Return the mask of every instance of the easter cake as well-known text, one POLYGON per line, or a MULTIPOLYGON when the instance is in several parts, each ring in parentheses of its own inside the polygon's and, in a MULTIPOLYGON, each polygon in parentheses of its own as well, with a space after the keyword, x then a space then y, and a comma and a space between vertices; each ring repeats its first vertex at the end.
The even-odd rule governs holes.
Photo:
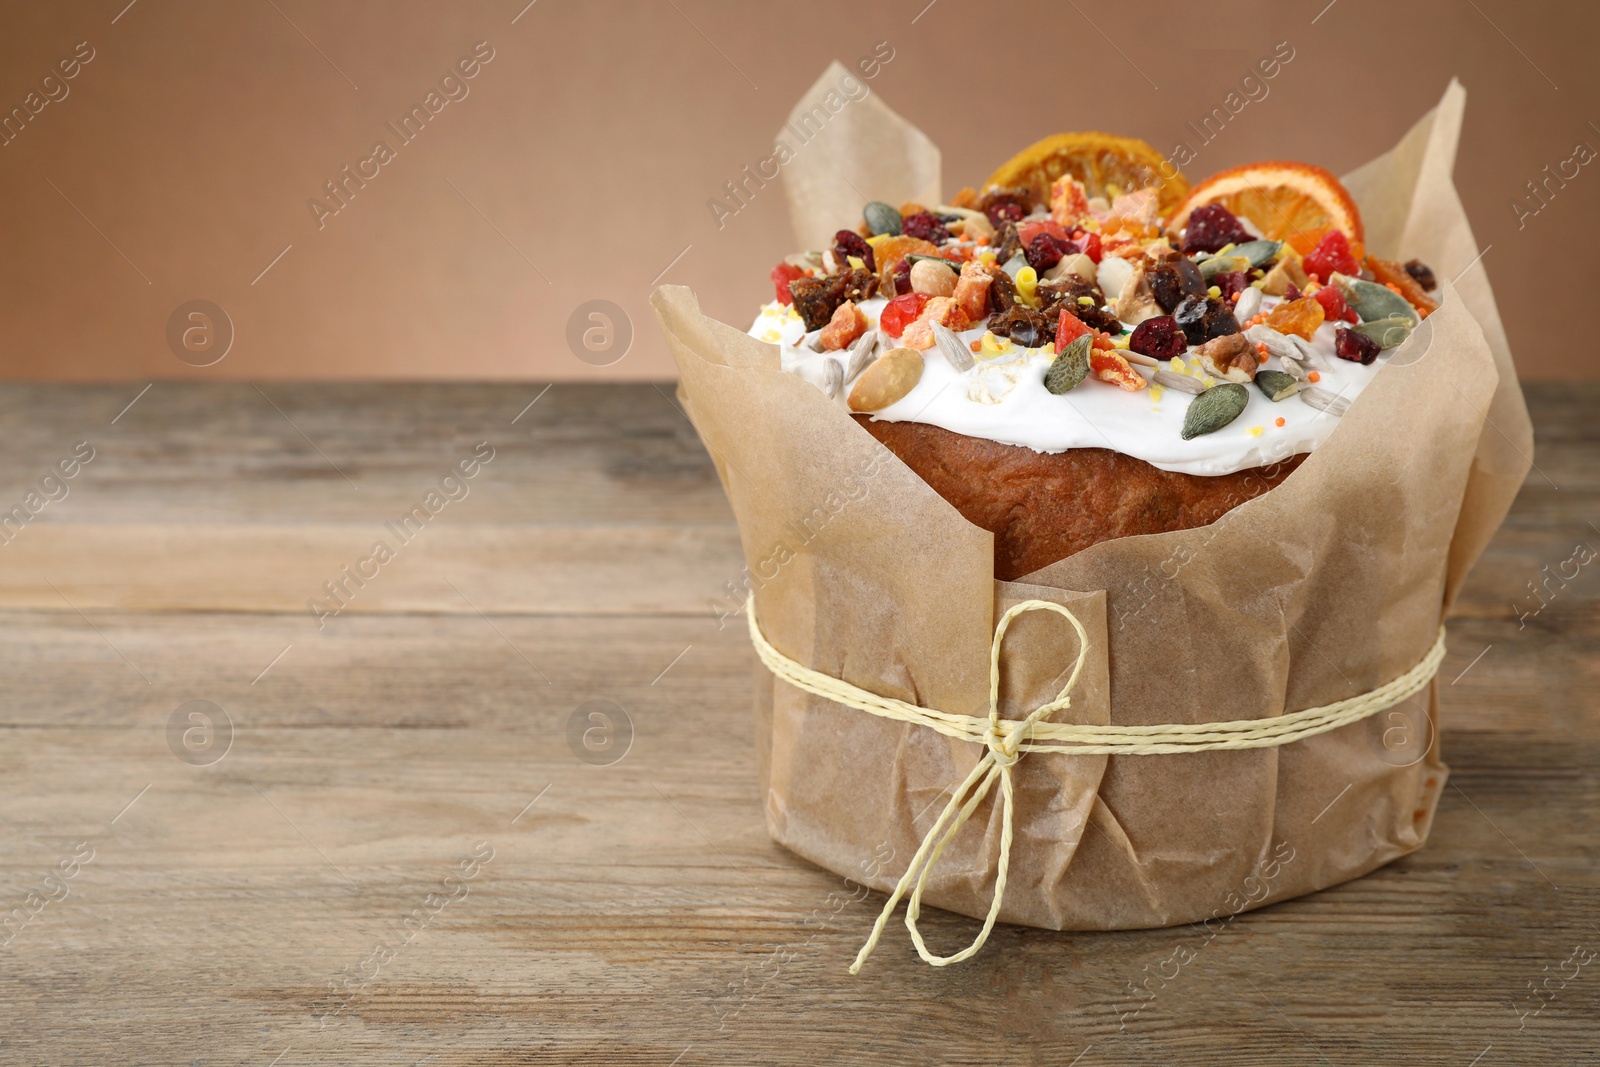
POLYGON ((995 577, 1012 580, 1106 539, 1200 527, 1279 483, 1338 426, 1339 418, 1421 320, 1436 309, 1433 272, 1415 259, 1404 265, 1365 254, 1361 218, 1347 190, 1326 170, 1302 163, 1257 163, 1226 170, 1191 188, 1176 168, 1143 142, 1094 132, 1048 137, 1003 165, 980 189, 963 189, 944 204, 870 202, 828 248, 789 256, 772 270, 774 293, 749 332, 779 345, 783 368, 819 387, 971 522, 995 535, 995 577))

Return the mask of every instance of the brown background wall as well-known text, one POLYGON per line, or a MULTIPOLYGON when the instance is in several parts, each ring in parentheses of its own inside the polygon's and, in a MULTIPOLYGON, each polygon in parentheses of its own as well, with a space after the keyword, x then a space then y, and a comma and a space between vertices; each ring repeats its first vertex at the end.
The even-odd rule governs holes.
POLYGON ((986 5, 967 0, 720 4, 699 0, 581 3, 558 0, 388 4, 266 0, 228 3, 98 0, 0 6, 0 111, 24 106, 63 86, 40 81, 83 40, 94 56, 0 152, 0 376, 73 379, 364 377, 643 378, 673 375, 646 303, 656 281, 693 285, 708 312, 743 325, 771 291, 765 273, 791 246, 782 191, 771 185, 719 229, 706 202, 743 168, 766 157, 791 104, 834 57, 850 64, 886 40, 894 54, 870 88, 941 144, 947 190, 978 181, 1012 152, 1046 133, 1092 127, 1144 137, 1165 151, 1284 39, 1296 57, 1185 170, 1191 180, 1251 158, 1301 158, 1343 173, 1385 149, 1459 76, 1470 94, 1457 175, 1524 376, 1600 378, 1592 293, 1600 219, 1600 160, 1520 223, 1510 202, 1582 142, 1600 148, 1600 4, 1495 0, 1076 4, 986 5), (565 339, 569 315, 591 298, 620 304, 637 331, 627 356, 605 368, 579 361, 565 339), (234 342, 222 361, 198 370, 175 358, 166 334, 174 310, 196 298, 220 305, 234 326, 234 342), (409 145, 386 131, 481 41, 494 55, 409 145), (320 228, 306 202, 385 138, 395 158, 320 228))

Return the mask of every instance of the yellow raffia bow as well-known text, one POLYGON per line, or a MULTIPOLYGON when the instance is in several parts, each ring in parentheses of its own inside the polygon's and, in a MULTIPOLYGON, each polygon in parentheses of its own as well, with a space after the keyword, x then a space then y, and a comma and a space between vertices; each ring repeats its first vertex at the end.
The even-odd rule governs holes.
POLYGON ((751 641, 762 663, 776 676, 808 693, 882 717, 925 726, 947 736, 985 745, 987 751, 957 789, 924 838, 849 970, 856 975, 876 946, 889 919, 910 888, 905 922, 919 956, 933 967, 965 961, 981 949, 996 923, 1006 888, 1013 833, 1014 788, 1011 771, 1024 752, 1139 755, 1231 749, 1274 747, 1342 727, 1403 701, 1429 684, 1445 654, 1445 628, 1441 625, 1436 641, 1422 660, 1404 674, 1364 694, 1325 705, 1269 718, 1208 723, 1137 726, 1097 726, 1045 721, 1047 716, 1067 707, 1088 654, 1088 634, 1072 612, 1060 604, 1038 600, 1022 601, 1006 611, 997 625, 991 645, 988 717, 953 714, 874 694, 792 660, 768 643, 756 619, 753 594, 745 604, 751 641), (929 874, 944 850, 999 780, 1001 787, 1001 838, 994 897, 981 929, 971 945, 949 956, 934 956, 928 949, 918 927, 922 894, 929 874), (1057 697, 1018 721, 999 716, 999 659, 1005 632, 1016 615, 1043 609, 1066 617, 1078 634, 1079 650, 1071 674, 1057 697))

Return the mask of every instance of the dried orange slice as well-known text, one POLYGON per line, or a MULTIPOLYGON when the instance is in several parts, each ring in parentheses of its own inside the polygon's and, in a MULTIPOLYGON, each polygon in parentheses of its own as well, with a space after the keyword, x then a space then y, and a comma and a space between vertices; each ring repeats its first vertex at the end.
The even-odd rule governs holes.
POLYGON ((1110 197, 1148 187, 1156 190, 1162 218, 1177 208, 1189 193, 1188 181, 1159 152, 1142 140, 1097 132, 1071 132, 1048 137, 1023 150, 989 176, 985 185, 1026 186, 1041 203, 1047 198, 1052 182, 1066 173, 1084 184, 1090 196, 1110 197))
POLYGON ((1364 242, 1364 232, 1358 208, 1338 178, 1321 167, 1298 162, 1277 161, 1247 164, 1221 171, 1197 185, 1167 225, 1174 234, 1183 228, 1191 211, 1202 204, 1220 203, 1235 215, 1249 220, 1269 239, 1286 241, 1302 255, 1310 252, 1330 227, 1340 229, 1354 242, 1364 242))

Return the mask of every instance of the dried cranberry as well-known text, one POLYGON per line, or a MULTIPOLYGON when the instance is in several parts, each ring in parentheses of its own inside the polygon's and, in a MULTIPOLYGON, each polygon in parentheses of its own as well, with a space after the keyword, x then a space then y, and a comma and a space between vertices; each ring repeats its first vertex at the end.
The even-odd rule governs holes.
POLYGON ((1288 282, 1287 287, 1282 299, 1285 304, 1301 298, 1303 294, 1299 287, 1294 282, 1288 282))
POLYGON ((1367 365, 1373 363, 1382 349, 1379 342, 1364 334, 1348 328, 1341 328, 1336 331, 1335 340, 1335 353, 1339 358, 1367 365))
POLYGON ((1159 316, 1145 320, 1134 328, 1129 341, 1129 349, 1137 353, 1161 359, 1169 359, 1183 354, 1188 346, 1185 335, 1179 331, 1175 321, 1171 316, 1159 316))
POLYGON ((1146 276, 1152 292, 1162 309, 1171 312, 1187 296, 1204 296, 1207 291, 1207 286, 1195 263, 1187 258, 1175 257, 1159 263, 1149 270, 1146 276))
POLYGON ((1041 274, 1058 264, 1068 250, 1068 244, 1048 232, 1041 232, 1035 236, 1024 251, 1027 263, 1037 272, 1041 274))
POLYGON ((1424 290, 1431 291, 1437 288, 1437 283, 1434 273, 1428 266, 1418 259, 1412 259, 1404 264, 1404 269, 1424 290))
POLYGON ((909 257, 901 259, 892 272, 891 279, 893 292, 889 295, 899 295, 911 292, 910 271, 911 263, 909 257))
POLYGON ((842 266, 846 264, 848 256, 854 256, 862 260, 864 268, 869 271, 876 271, 872 248, 865 239, 853 231, 842 229, 836 233, 832 250, 836 259, 842 266))
POLYGON ((1241 333, 1240 328, 1230 309, 1216 298, 1191 296, 1186 298, 1174 309, 1173 316, 1176 325, 1183 331, 1190 345, 1199 345, 1218 337, 1241 333))
POLYGON ((992 224, 997 228, 1009 221, 1013 222, 1020 221, 1025 215, 1023 208, 1019 205, 1014 203, 999 203, 987 209, 986 214, 992 224))
POLYGON ((789 287, 789 283, 798 278, 806 276, 804 271, 800 268, 787 263, 779 263, 771 272, 769 276, 775 287, 775 295, 777 300, 784 305, 791 305, 793 300, 789 287))
POLYGON ((1333 229, 1323 235, 1316 247, 1303 258, 1302 266, 1306 272, 1324 284, 1331 282, 1334 272, 1354 276, 1360 269, 1360 264, 1355 257, 1345 234, 1341 230, 1333 229))
POLYGON ((1358 319, 1339 288, 1331 285, 1326 285, 1317 290, 1313 297, 1323 306, 1325 320, 1330 321, 1343 321, 1356 324, 1358 319))
POLYGON ((1253 239, 1234 214, 1220 204, 1211 203, 1199 206, 1190 213, 1185 229, 1182 247, 1183 253, 1187 255, 1197 251, 1214 252, 1231 243, 1236 245, 1253 239))
POLYGON ((1247 286, 1246 275, 1242 272, 1220 272, 1213 277, 1213 284, 1219 288, 1222 300, 1229 305, 1234 303, 1234 297, 1241 293, 1247 286))
POLYGON ((924 211, 907 216, 903 220, 902 227, 904 235, 928 241, 936 245, 941 244, 951 239, 951 235, 941 222, 929 212, 924 211))

